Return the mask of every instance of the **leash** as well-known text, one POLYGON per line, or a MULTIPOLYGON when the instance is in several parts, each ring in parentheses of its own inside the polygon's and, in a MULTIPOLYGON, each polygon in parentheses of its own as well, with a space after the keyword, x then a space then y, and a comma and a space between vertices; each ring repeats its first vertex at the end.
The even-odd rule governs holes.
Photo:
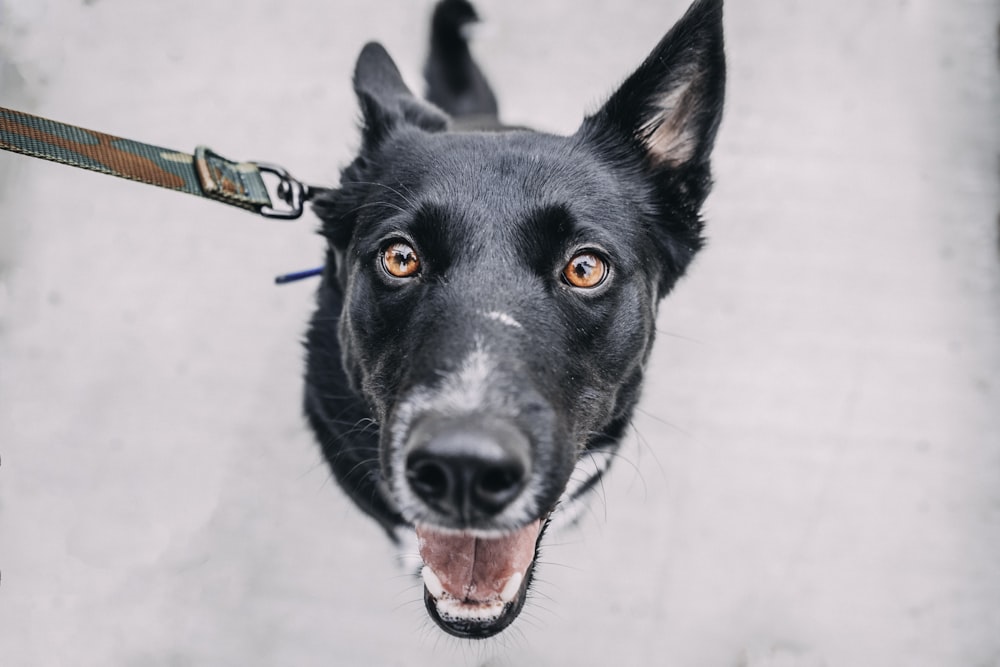
MULTIPOLYGON (((0 149, 199 196, 250 211, 270 219, 294 220, 302 215, 305 203, 324 190, 298 181, 280 166, 263 162, 236 162, 225 158, 205 146, 198 146, 192 154, 130 140, 43 118, 0 106, 0 149), (263 175, 278 179, 274 192, 285 205, 275 207, 263 175)), ((278 276, 275 283, 282 284, 321 274, 321 268, 278 276)))

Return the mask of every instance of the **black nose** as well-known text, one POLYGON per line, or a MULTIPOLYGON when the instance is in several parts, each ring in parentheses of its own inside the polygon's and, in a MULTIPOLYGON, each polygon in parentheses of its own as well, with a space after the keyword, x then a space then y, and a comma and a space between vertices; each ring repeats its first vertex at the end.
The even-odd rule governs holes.
POLYGON ((527 437, 514 426, 504 423, 461 423, 437 421, 419 426, 414 431, 406 461, 406 477, 413 492, 432 509, 466 526, 475 524, 477 520, 492 517, 500 513, 514 501, 525 487, 530 471, 530 445, 527 437))

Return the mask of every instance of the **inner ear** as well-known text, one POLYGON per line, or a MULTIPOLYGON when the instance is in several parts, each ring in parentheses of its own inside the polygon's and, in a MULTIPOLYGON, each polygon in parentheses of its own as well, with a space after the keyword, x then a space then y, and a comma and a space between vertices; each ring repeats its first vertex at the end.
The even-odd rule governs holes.
POLYGON ((692 73, 692 77, 686 80, 681 76, 681 82, 658 97, 653 96, 651 108, 646 112, 646 120, 639 126, 637 134, 645 147, 650 163, 654 166, 679 167, 695 159, 701 140, 700 128, 694 117, 700 113, 699 104, 703 96, 696 73, 692 73))

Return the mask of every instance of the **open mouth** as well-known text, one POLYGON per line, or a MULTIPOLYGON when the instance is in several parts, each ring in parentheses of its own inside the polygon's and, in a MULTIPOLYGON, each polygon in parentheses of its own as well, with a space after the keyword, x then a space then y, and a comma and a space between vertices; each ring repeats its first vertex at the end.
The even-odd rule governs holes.
POLYGON ((495 538, 478 537, 466 532, 446 532, 426 527, 416 527, 420 554, 425 564, 421 573, 425 586, 424 600, 429 614, 441 628, 450 634, 464 638, 487 638, 500 632, 512 623, 523 607, 542 525, 540 519, 510 534, 495 538))

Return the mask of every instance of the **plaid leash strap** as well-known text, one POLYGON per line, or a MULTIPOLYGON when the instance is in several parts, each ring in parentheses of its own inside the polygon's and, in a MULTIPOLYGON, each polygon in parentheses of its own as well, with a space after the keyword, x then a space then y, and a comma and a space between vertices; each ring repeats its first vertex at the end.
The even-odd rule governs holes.
POLYGON ((204 197, 246 209, 268 217, 292 219, 301 216, 303 205, 317 190, 296 181, 282 168, 262 163, 231 161, 202 146, 197 147, 193 155, 105 134, 54 121, 6 108, 0 106, 0 148, 18 153, 204 197), (275 209, 261 173, 270 173, 281 179, 276 192, 288 204, 288 208, 275 209))

